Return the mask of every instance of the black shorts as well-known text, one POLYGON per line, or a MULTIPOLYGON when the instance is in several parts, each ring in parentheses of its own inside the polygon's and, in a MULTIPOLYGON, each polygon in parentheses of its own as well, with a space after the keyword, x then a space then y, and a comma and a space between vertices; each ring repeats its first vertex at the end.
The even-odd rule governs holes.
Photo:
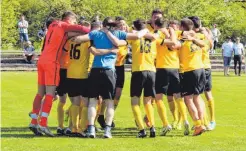
POLYGON ((124 65, 120 66, 115 66, 116 72, 116 88, 123 88, 124 84, 125 76, 124 65))
POLYGON ((183 78, 181 84, 182 82, 182 96, 193 95, 195 95, 202 94, 204 90, 205 86, 205 74, 204 69, 203 69, 192 70, 194 71, 184 72, 183 74, 183 78))
POLYGON ((57 90, 57 94, 60 96, 62 96, 67 93, 67 69, 60 69, 60 79, 59 84, 56 90, 57 90))
POLYGON ((143 88, 144 90, 144 97, 155 97, 155 85, 156 73, 152 71, 139 71, 137 72, 133 72, 132 75, 131 80, 130 93, 131 97, 137 96, 135 97, 140 97, 142 93, 143 88))
POLYGON ((67 78, 67 89, 68 95, 69 97, 73 97, 80 96, 80 95, 84 97, 88 97, 88 79, 77 79, 67 78))
POLYGON ((155 86, 156 94, 161 94, 161 93, 169 96, 173 96, 174 93, 180 93, 181 91, 180 85, 179 70, 177 69, 157 69, 156 76, 155 86))
POLYGON ((100 95, 103 99, 103 100, 108 99, 113 99, 115 87, 116 82, 116 78, 115 71, 111 69, 96 68, 92 68, 92 69, 89 76, 88 83, 88 97, 91 98, 96 98, 100 95))
POLYGON ((212 87, 212 80, 211 73, 211 69, 205 69, 205 87, 204 91, 211 91, 212 87))
POLYGON ((29 63, 32 59, 34 55, 25 55, 28 62, 29 60, 29 63))

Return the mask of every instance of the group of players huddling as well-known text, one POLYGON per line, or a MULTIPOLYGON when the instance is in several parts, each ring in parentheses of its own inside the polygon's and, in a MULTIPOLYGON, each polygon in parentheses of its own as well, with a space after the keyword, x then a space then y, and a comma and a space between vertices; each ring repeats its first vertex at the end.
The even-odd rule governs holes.
POLYGON ((128 52, 128 47, 131 46, 132 56, 132 73, 130 87, 131 106, 135 122, 139 130, 137 137, 143 138, 147 136, 144 124, 144 121, 150 129, 149 137, 156 137, 154 114, 154 106, 156 106, 163 127, 160 135, 164 136, 173 129, 180 129, 183 125, 184 135, 189 135, 191 127, 188 121, 187 112, 187 108, 193 122, 193 136, 197 136, 208 130, 215 129, 214 102, 211 91, 211 67, 209 57, 209 51, 212 47, 212 39, 211 32, 207 27, 202 27, 200 19, 195 16, 184 18, 180 21, 169 21, 167 27, 166 22, 163 18, 163 12, 159 9, 154 9, 150 20, 146 21, 139 19, 133 21, 133 25, 129 27, 123 17, 117 17, 114 19, 108 16, 101 23, 97 18, 90 23, 86 22, 76 22, 76 15, 70 11, 65 12, 62 16, 62 20, 50 20, 47 22, 48 30, 44 42, 41 55, 37 63, 38 73, 38 91, 34 99, 32 112, 30 113, 31 121, 29 128, 34 134, 39 136, 45 134, 52 137, 55 135, 48 129, 47 120, 54 100, 57 92, 59 96, 59 101, 57 109, 58 117, 58 126, 57 131, 58 135, 65 135, 95 138, 96 134, 95 121, 97 120, 104 129, 104 138, 112 138, 111 132, 111 128, 115 126, 113 121, 115 110, 119 102, 124 84, 125 74, 124 64, 126 56, 128 52), (64 107, 67 93, 72 103, 68 111, 71 122, 68 128, 65 129, 63 124, 64 116, 64 107), (173 116, 174 120, 172 124, 168 123, 166 107, 163 102, 163 95, 167 96, 169 106, 173 116), (205 103, 200 95, 204 92, 210 113, 210 119, 208 119, 206 111, 205 103), (143 90, 143 103, 146 115, 143 119, 141 114, 140 103, 142 92, 143 90))

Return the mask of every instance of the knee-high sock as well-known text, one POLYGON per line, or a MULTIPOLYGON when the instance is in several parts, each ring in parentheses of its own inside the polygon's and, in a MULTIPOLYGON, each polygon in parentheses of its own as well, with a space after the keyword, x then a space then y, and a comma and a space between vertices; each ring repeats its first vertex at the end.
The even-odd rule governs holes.
POLYGON ((77 105, 72 105, 71 108, 71 112, 72 126, 73 124, 72 128, 72 132, 77 132, 78 128, 78 124, 79 114, 79 106, 77 105))
POLYGON ((214 99, 210 99, 209 101, 208 99, 208 106, 210 113, 211 121, 215 121, 215 114, 214 111, 215 113, 214 108, 215 108, 214 105, 215 107, 214 103, 214 99))
POLYGON ((82 132, 86 130, 88 121, 88 107, 83 107, 81 113, 81 121, 80 125, 81 129, 82 132))
POLYGON ((170 110, 173 116, 175 122, 178 122, 178 109, 176 105, 176 102, 174 101, 170 101, 172 102, 168 102, 170 110))
POLYGON ((95 98, 91 98, 89 99, 88 114, 88 124, 90 125, 94 125, 94 123, 96 116, 96 112, 97 100, 95 98))
POLYGON ((139 105, 132 105, 132 109, 134 117, 138 126, 139 130, 143 130, 144 129, 144 125, 142 117, 141 112, 139 105))
POLYGON ((106 110, 106 115, 105 113, 106 117, 105 121, 106 125, 111 126, 112 124, 112 123, 114 116, 114 100, 105 100, 106 106, 107 107, 106 110))
POLYGON ((41 112, 41 116, 40 125, 46 127, 47 125, 47 119, 52 107, 53 96, 51 95, 45 95, 45 97, 42 108, 41 112))
POLYGON ((204 110, 204 115, 202 124, 206 126, 210 125, 209 124, 209 123, 206 107, 204 110))
POLYGON ((79 118, 78 125, 78 129, 81 130, 81 118, 82 114, 83 104, 81 102, 79 109, 79 118))
POLYGON ((155 125, 154 116, 154 110, 152 104, 146 104, 144 105, 146 114, 150 123, 150 125, 151 127, 155 125))
POLYGON ((57 113, 58 127, 62 128, 63 130, 64 126, 64 106, 65 104, 59 101, 57 108, 57 113))
POLYGON ((37 119, 38 119, 38 115, 40 111, 42 100, 42 96, 41 96, 38 94, 36 94, 36 95, 33 102, 33 107, 31 117, 32 118, 31 123, 34 124, 38 124, 37 119))
POLYGON ((166 108, 162 100, 157 100, 156 103, 159 116, 161 118, 163 126, 165 127, 165 126, 169 125, 167 118, 167 113, 166 108))
POLYGON ((180 115, 181 113, 181 117, 185 122, 187 119, 187 109, 183 99, 181 98, 175 100, 177 104, 177 108, 178 108, 180 115))

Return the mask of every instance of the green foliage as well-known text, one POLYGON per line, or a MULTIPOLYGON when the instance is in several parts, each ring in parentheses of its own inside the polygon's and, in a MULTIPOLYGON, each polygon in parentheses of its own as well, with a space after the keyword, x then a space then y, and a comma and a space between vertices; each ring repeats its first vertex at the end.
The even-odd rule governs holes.
POLYGON ((37 40, 37 33, 41 28, 49 16, 59 19, 62 13, 66 10, 71 10, 80 16, 85 16, 90 21, 95 15, 99 15, 101 20, 107 16, 122 16, 126 18, 129 24, 137 18, 140 18, 148 20, 151 16, 151 11, 155 8, 161 8, 164 12, 165 19, 175 19, 179 20, 187 16, 199 16, 202 20, 203 25, 211 28, 214 23, 216 23, 222 34, 221 39, 222 40, 227 36, 239 36, 246 40, 246 13, 246 4, 244 3, 229 2, 209 0, 200 0, 198 3, 197 0, 10 0, 2 0, 2 47, 16 46, 19 39, 16 25, 20 14, 24 14, 29 23, 29 37, 35 41, 37 40))

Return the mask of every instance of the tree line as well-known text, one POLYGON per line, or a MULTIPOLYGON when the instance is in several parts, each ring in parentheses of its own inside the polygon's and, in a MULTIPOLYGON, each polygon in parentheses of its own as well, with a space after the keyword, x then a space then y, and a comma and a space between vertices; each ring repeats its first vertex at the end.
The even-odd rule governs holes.
POLYGON ((245 43, 246 41, 246 3, 242 2, 228 1, 218 0, 220 1, 208 0, 199 0, 201 1, 193 0, 10 0, 2 0, 1 17, 2 24, 1 25, 2 33, 1 37, 3 50, 18 46, 19 36, 17 27, 17 23, 21 14, 25 14, 26 19, 29 23, 29 36, 31 41, 35 41, 36 46, 37 48, 40 44, 37 38, 37 33, 44 24, 47 18, 52 17, 59 19, 62 13, 66 10, 71 10, 80 16, 84 16, 89 22, 95 15, 99 15, 101 20, 102 19, 107 16, 123 16, 131 26, 131 22, 137 18, 148 19, 151 17, 151 11, 155 8, 161 8, 164 12, 164 17, 167 19, 175 19, 179 20, 187 16, 199 16, 202 20, 202 25, 211 28, 213 24, 217 24, 222 34, 220 43, 224 41, 223 40, 226 36, 230 36, 234 37, 238 36, 242 38, 245 43))

